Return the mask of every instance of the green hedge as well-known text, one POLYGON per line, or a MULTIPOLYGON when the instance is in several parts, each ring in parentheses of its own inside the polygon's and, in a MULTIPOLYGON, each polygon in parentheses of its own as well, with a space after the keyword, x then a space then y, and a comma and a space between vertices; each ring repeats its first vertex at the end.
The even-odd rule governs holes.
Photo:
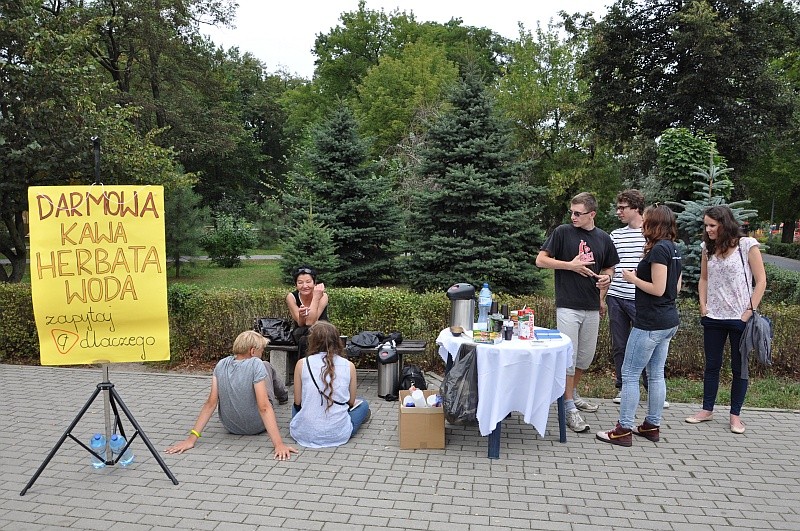
MULTIPOLYGON (((252 328, 253 318, 260 316, 289 316, 285 303, 286 291, 282 288, 230 290, 205 290, 185 285, 173 284, 168 289, 172 362, 214 362, 229 352, 233 338, 241 331, 252 328)), ((447 326, 450 306, 444 293, 417 294, 401 289, 329 288, 330 305, 329 316, 343 334, 351 335, 363 330, 400 331, 405 338, 428 340, 428 348, 425 359, 413 361, 436 367, 439 363, 435 339, 441 329, 447 326)), ((4 325, 0 329, 0 361, 38 363, 38 343, 33 316, 29 284, 0 284, 0 316, 4 325)), ((757 375, 769 371, 777 375, 800 376, 800 345, 796 340, 800 324, 800 313, 797 306, 780 303, 766 302, 761 306, 764 313, 772 318, 776 329, 773 368, 765 369, 753 363, 751 371, 757 375)), ((703 336, 697 302, 683 299, 679 305, 681 316, 681 327, 671 346, 667 369, 668 376, 701 376, 703 368, 703 336)), ((535 310, 535 322, 537 326, 555 327, 555 309, 552 299, 538 296, 510 297, 499 294, 498 301, 516 309, 526 305, 535 310)), ((608 320, 601 321, 596 360, 591 370, 611 373, 613 369, 608 320)))
POLYGON ((764 245, 766 251, 771 255, 779 256, 793 259, 800 260, 800 244, 794 243, 785 243, 775 240, 767 240, 764 245))
POLYGON ((769 264, 765 264, 765 268, 767 276, 767 292, 765 295, 765 301, 770 302, 800 305, 800 272, 791 271, 769 264))

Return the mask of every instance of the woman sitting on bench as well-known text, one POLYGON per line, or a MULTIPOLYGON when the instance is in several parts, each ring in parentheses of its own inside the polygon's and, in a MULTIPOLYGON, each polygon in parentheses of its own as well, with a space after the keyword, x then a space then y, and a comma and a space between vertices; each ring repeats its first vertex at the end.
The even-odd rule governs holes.
POLYGON ((318 321, 328 321, 327 311, 328 299, 324 283, 316 283, 317 273, 312 267, 302 265, 293 274, 296 290, 286 295, 286 303, 296 326, 292 333, 298 349, 297 354, 287 359, 287 375, 293 375, 295 363, 306 355, 307 338, 309 328, 318 321))
POLYGON ((334 325, 322 320, 311 327, 308 343, 310 354, 296 366, 294 378, 294 401, 290 426, 290 433, 297 443, 306 447, 317 448, 338 446, 347 442, 370 417, 369 405, 365 400, 356 398, 357 378, 354 364, 341 356, 343 348, 338 331, 334 325))

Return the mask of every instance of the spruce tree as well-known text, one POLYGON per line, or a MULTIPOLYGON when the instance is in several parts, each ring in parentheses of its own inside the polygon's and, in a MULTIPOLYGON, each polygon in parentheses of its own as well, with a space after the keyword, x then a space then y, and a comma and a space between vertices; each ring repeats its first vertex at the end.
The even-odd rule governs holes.
POLYGON ((199 255, 201 248, 200 242, 204 234, 205 226, 209 223, 210 217, 209 209, 200 205, 202 198, 187 185, 167 189, 165 193, 165 212, 164 216, 165 226, 165 239, 167 256, 172 259, 175 269, 175 277, 179 279, 181 264, 191 262, 191 258, 199 255))
POLYGON ((392 242, 399 236, 400 214, 387 179, 375 173, 375 166, 367 160, 368 149, 358 134, 356 121, 350 109, 341 104, 312 134, 312 145, 307 154, 307 162, 310 173, 306 185, 317 220, 331 230, 339 264, 334 279, 337 284, 349 286, 373 286, 393 278, 393 259, 392 242))
POLYGON ((492 290, 512 294, 531 293, 543 284, 540 275, 534 264, 534 254, 542 242, 543 232, 536 224, 539 198, 544 197, 540 190, 523 184, 521 177, 524 170, 511 146, 509 129, 496 114, 493 103, 479 78, 469 72, 454 89, 449 100, 451 108, 437 119, 428 132, 427 141, 421 152, 420 175, 426 184, 415 191, 408 223, 408 257, 406 268, 408 284, 417 290, 444 290, 456 282, 466 282, 478 286, 487 280, 492 290))
POLYGON ((289 284, 293 284, 293 274, 299 266, 306 264, 314 268, 318 273, 320 280, 325 281, 337 270, 338 261, 335 255, 335 249, 332 238, 332 231, 318 222, 310 213, 304 221, 294 228, 288 229, 288 236, 282 241, 283 247, 280 265, 283 280, 289 284))

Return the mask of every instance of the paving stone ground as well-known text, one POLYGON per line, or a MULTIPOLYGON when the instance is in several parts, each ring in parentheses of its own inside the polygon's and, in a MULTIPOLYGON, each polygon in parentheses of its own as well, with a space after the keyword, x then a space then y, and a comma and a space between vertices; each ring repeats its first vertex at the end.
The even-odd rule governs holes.
MULTIPOLYGON (((196 448, 183 455, 163 455, 163 448, 186 436, 208 391, 210 376, 131 372, 112 365, 110 380, 180 483, 174 486, 141 441, 134 441, 135 463, 128 468, 91 469, 88 454, 69 438, 24 497, 20 493, 102 378, 101 370, 0 365, 0 529, 113 529, 117 531, 163 529, 249 530, 258 529, 364 530, 369 529, 624 529, 800 529, 800 413, 788 411, 744 409, 747 434, 734 436, 728 429, 726 408, 718 409, 717 420, 694 427, 682 421, 699 407, 695 404, 673 404, 665 413, 660 444, 638 439, 631 448, 614 447, 595 441, 594 431, 614 426, 619 406, 603 399, 598 413, 584 415, 593 432, 568 435, 568 443, 560 444, 554 404, 544 439, 514 413, 504 424, 500 460, 487 460, 487 444, 475 427, 446 426, 447 449, 404 451, 397 448, 397 405, 377 398, 377 373, 359 370, 359 391, 373 406, 373 418, 350 443, 335 449, 305 449, 289 462, 273 461, 267 436, 230 436, 214 416, 196 448)), ((104 429, 103 400, 98 398, 72 433, 83 440, 104 429)), ((289 404, 276 408, 283 437, 288 440, 289 404)))

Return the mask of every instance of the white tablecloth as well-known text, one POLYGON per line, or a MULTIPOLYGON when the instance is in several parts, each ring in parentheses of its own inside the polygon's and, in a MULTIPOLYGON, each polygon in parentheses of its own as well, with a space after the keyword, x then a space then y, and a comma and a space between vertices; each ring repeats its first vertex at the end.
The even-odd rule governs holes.
MULTIPOLYGON (((525 422, 534 426, 541 436, 545 434, 550 405, 565 393, 566 371, 572 355, 573 348, 570 339, 563 334, 561 339, 534 342, 516 338, 493 345, 477 343, 478 397, 477 415, 481 436, 488 436, 511 411, 523 413, 525 422)), ((439 347, 439 353, 446 364, 448 352, 455 361, 461 344, 471 342, 471 338, 464 335, 455 338, 447 328, 441 331, 436 340, 439 347)))

